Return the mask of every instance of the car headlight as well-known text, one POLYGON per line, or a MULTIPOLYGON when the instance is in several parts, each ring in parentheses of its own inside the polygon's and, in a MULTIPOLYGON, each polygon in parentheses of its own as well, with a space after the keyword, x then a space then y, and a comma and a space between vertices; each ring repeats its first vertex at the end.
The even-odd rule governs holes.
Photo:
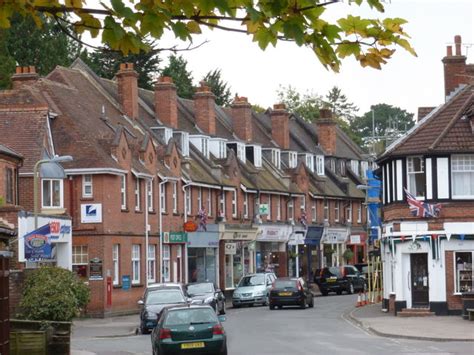
POLYGON ((196 299, 194 300, 193 301, 192 299, 191 304, 202 304, 203 303, 202 300, 196 299))
POLYGON ((240 294, 236 293, 234 293, 233 296, 233 298, 239 298, 242 296, 240 294))
POLYGON ((213 302, 214 301, 214 297, 209 297, 205 299, 203 303, 205 304, 209 304, 213 302))
POLYGON ((145 315, 145 319, 154 320, 156 320, 158 317, 159 316, 155 313, 151 312, 146 312, 145 315))

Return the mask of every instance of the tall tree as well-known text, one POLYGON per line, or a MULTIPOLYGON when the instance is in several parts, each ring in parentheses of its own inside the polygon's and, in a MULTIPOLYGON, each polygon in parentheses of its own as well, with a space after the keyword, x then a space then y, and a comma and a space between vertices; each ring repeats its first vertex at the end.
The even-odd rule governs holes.
POLYGON ((79 54, 81 49, 80 45, 65 34, 55 21, 44 19, 43 26, 40 30, 31 17, 25 17, 17 15, 11 19, 11 27, 4 29, 0 29, 0 45, 1 49, 0 53, 0 76, 3 87, 9 86, 9 82, 5 78, 10 76, 13 72, 15 65, 26 66, 35 66, 37 71, 40 75, 46 75, 58 65, 69 66, 72 62, 79 54))
POLYGON ((357 111, 359 110, 357 106, 352 103, 348 101, 347 97, 343 94, 340 88, 334 86, 328 93, 326 96, 326 101, 332 110, 333 113, 336 117, 344 119, 348 122, 352 120, 355 116, 357 111))
MULTIPOLYGON (((187 1, 163 0, 159 2, 146 0, 113 0, 109 2, 90 2, 82 1, 39 0, 35 1, 3 1, 0 13, 0 27, 8 27, 13 13, 32 17, 40 24, 43 20, 41 14, 61 20, 63 15, 71 13, 77 16, 74 26, 78 33, 89 32, 93 38, 101 35, 101 40, 113 49, 136 53, 149 47, 143 40, 150 36, 159 40, 167 31, 172 30, 176 38, 186 41, 192 41, 192 35, 200 34, 203 28, 245 33, 252 36, 262 50, 270 44, 275 46, 279 40, 295 42, 298 46, 306 46, 312 50, 323 66, 338 71, 342 60, 350 56, 357 60, 362 67, 368 66, 380 69, 398 48, 402 48, 415 55, 414 51, 407 40, 408 34, 404 32, 403 25, 407 22, 402 18, 368 19, 350 15, 335 20, 325 15, 326 7, 340 1, 336 0, 302 0, 298 1, 278 0, 259 0, 255 1, 241 0, 221 0, 217 1, 201 0, 187 1)), ((353 6, 369 5, 371 9, 380 13, 384 12, 383 0, 356 0, 348 2, 353 6)))
POLYGON ((371 106, 371 110, 367 112, 363 115, 352 120, 349 127, 368 145, 372 142, 371 136, 375 135, 375 142, 386 141, 390 141, 409 129, 414 125, 414 114, 400 108, 389 105, 384 103, 371 106))
POLYGON ((229 106, 231 102, 231 97, 232 95, 228 83, 224 82, 221 77, 221 69, 217 69, 208 72, 201 80, 205 81, 210 88, 213 93, 216 97, 216 103, 221 106, 229 106))
POLYGON ((172 78, 177 88, 177 93, 179 97, 190 99, 192 98, 194 93, 192 73, 187 69, 187 61, 181 56, 171 55, 169 58, 169 62, 167 66, 162 70, 161 74, 164 76, 168 76, 172 78))
POLYGON ((142 50, 137 54, 129 53, 131 54, 125 55, 119 51, 112 50, 106 47, 103 47, 99 49, 91 52, 83 52, 80 57, 88 64, 95 73, 101 77, 111 79, 115 76, 119 69, 120 63, 133 63, 134 67, 138 74, 138 86, 145 89, 152 90, 156 75, 158 75, 160 60, 157 52, 153 51, 146 52, 142 50))

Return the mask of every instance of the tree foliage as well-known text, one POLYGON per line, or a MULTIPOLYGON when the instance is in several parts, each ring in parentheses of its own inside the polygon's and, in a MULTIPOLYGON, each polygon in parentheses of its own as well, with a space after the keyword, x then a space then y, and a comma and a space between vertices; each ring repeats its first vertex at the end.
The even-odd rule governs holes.
MULTIPOLYGON (((312 50, 323 66, 338 71, 343 58, 354 57, 363 67, 368 66, 378 69, 390 59, 397 48, 402 48, 416 55, 408 40, 409 36, 404 32, 403 25, 407 22, 400 18, 363 18, 351 15, 333 21, 324 18, 326 7, 339 1, 333 0, 259 0, 255 1, 241 0, 188 0, 184 1, 168 0, 157 1, 143 0, 112 0, 108 2, 96 2, 93 8, 87 8, 84 0, 31 0, 29 1, 3 1, 0 13, 0 27, 9 28, 13 14, 19 14, 30 17, 40 26, 44 23, 43 15, 65 22, 64 15, 73 13, 75 17, 73 24, 76 33, 81 34, 88 31, 93 38, 100 37, 102 42, 115 50, 120 50, 126 54, 150 49, 144 39, 148 37, 161 38, 165 32, 172 31, 176 38, 185 41, 192 41, 192 36, 200 34, 203 28, 215 29, 245 33, 251 36, 261 49, 276 45, 278 41, 291 41, 300 46, 306 46, 312 50)), ((375 14, 384 12, 383 0, 354 0, 349 3, 355 7, 367 3, 375 14)))
POLYGON ((326 101, 329 105, 333 113, 336 117, 344 119, 348 122, 354 118, 357 111, 359 110, 357 106, 350 102, 349 102, 347 98, 338 87, 334 86, 328 93, 326 96, 326 101))
POLYGON ((37 72, 41 75, 45 75, 52 71, 57 65, 69 66, 79 54, 81 47, 78 43, 67 36, 57 24, 57 23, 49 19, 44 19, 42 30, 38 28, 32 18, 15 15, 11 20, 11 26, 6 29, 0 29, 0 88, 5 88, 9 86, 9 77, 13 74, 16 65, 23 66, 35 66, 37 72))
POLYGON ((155 77, 158 73, 159 69, 160 60, 156 51, 148 51, 140 50, 138 54, 132 53, 125 55, 119 51, 112 50, 107 47, 103 47, 91 52, 84 51, 81 55, 81 57, 97 75, 104 78, 111 79, 115 76, 119 69, 120 63, 134 63, 134 68, 138 74, 138 86, 145 89, 152 90, 155 77))
POLYGON ((204 76, 202 80, 208 85, 213 93, 216 97, 215 101, 217 105, 224 106, 228 106, 231 104, 232 98, 231 100, 232 95, 228 83, 224 82, 221 77, 221 69, 215 69, 210 71, 204 76))
POLYGON ((76 274, 68 270, 57 267, 43 267, 33 271, 25 280, 20 306, 21 312, 20 317, 24 319, 37 320, 62 321, 69 321, 78 314, 79 311, 86 306, 89 301, 90 293, 89 288, 77 278, 76 274))
POLYGON ((192 73, 187 69, 187 61, 181 56, 171 55, 169 58, 169 62, 167 66, 162 70, 162 75, 171 77, 173 81, 177 88, 177 95, 182 98, 192 99, 194 92, 192 73))

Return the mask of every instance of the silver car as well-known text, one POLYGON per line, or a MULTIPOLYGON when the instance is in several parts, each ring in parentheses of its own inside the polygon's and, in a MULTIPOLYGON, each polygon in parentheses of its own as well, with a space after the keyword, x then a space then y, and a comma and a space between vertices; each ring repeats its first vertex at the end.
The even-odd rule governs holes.
POLYGON ((255 274, 251 274, 243 276, 233 294, 232 303, 234 308, 238 308, 242 305, 248 305, 252 306, 255 304, 267 305, 269 292, 273 282, 276 278, 275 273, 259 273, 255 274))

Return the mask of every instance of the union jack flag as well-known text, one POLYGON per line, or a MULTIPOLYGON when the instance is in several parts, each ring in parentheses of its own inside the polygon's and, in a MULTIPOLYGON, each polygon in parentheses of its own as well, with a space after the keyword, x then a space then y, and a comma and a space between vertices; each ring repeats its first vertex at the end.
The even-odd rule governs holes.
POLYGON ((201 208, 198 213, 198 217, 200 221, 199 224, 199 230, 202 231, 207 231, 207 218, 208 218, 206 209, 202 208, 201 208))
POLYGON ((307 226, 307 218, 306 213, 302 208, 301 213, 301 215, 299 219, 299 221, 303 226, 306 230, 307 226))
POLYGON ((408 205, 413 216, 426 218, 431 217, 437 218, 441 210, 442 206, 441 204, 431 204, 417 200, 405 187, 405 191, 408 205))

